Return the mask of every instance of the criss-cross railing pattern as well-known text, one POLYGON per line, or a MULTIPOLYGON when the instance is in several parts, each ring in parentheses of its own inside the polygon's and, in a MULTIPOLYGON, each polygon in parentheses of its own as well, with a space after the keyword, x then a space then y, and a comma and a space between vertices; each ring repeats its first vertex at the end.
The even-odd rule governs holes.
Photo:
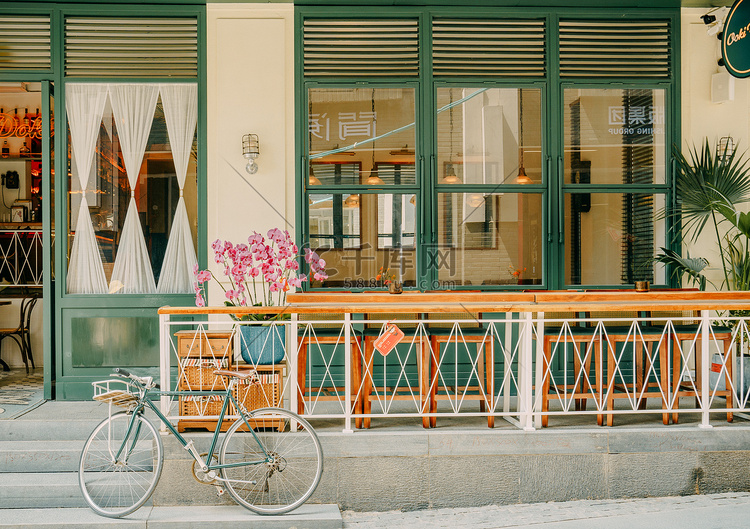
MULTIPOLYGON (((597 423, 611 425, 626 413, 659 415, 665 424, 679 422, 684 414, 699 414, 701 426, 709 426, 709 414, 731 420, 734 414, 745 412, 750 400, 750 317, 674 311, 665 314, 611 315, 604 317, 557 316, 540 313, 509 313, 502 317, 453 318, 449 316, 366 319, 349 313, 320 321, 303 321, 293 312, 290 319, 272 323, 276 333, 286 337, 279 402, 309 418, 344 419, 345 430, 398 419, 403 423, 433 426, 444 418, 485 418, 491 427, 499 418, 527 431, 554 424, 566 415, 596 416, 597 423), (374 343, 393 324, 405 333, 399 344, 383 355, 374 343)), ((168 383, 174 375, 188 389, 219 389, 216 380, 196 379, 196 367, 204 377, 214 367, 248 367, 238 360, 238 326, 252 323, 221 320, 190 323, 162 315, 162 378, 168 383), (196 349, 206 363, 191 359, 183 348, 196 349), (222 339, 227 349, 216 350, 222 339)), ((211 408, 202 403, 206 417, 211 408)))
POLYGON ((17 286, 41 286, 43 281, 43 233, 39 230, 0 230, 0 281, 17 286))

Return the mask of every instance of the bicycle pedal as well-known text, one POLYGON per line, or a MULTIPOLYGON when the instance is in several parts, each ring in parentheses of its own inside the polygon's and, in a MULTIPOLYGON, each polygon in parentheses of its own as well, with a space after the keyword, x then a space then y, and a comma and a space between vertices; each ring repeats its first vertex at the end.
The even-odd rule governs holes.
POLYGON ((223 496, 225 492, 224 488, 222 487, 217 486, 216 489, 217 496, 223 496))

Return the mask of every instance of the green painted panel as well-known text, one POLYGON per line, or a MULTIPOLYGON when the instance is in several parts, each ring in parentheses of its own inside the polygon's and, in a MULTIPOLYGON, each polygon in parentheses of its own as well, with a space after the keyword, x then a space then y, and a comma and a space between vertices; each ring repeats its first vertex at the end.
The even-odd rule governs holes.
POLYGON ((76 345, 70 352, 70 362, 73 367, 98 367, 145 366, 158 364, 159 342, 157 317, 71 317, 71 343, 76 345))

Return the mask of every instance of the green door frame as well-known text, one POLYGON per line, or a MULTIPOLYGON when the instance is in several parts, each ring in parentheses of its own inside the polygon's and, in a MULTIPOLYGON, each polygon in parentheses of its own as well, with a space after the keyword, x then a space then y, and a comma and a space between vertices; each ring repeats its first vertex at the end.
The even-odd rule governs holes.
MULTIPOLYGON (((67 131, 64 88, 66 82, 146 82, 151 83, 194 82, 198 84, 198 111, 197 134, 198 147, 197 186, 198 244, 196 249, 199 265, 204 268, 207 263, 207 213, 207 162, 205 148, 207 143, 206 58, 206 5, 179 6, 133 4, 105 5, 56 4, 53 31, 57 86, 56 109, 56 131, 67 131), (66 16, 86 16, 91 15, 105 17, 184 17, 195 16, 198 24, 198 78, 142 78, 128 77, 102 78, 66 77, 64 71, 64 20, 66 16)), ((144 295, 123 294, 109 295, 68 294, 66 290, 68 239, 68 178, 56 178, 55 193, 57 200, 55 211, 55 225, 58 238, 55 247, 55 281, 54 296, 55 304, 54 321, 55 327, 54 344, 56 391, 55 398, 66 400, 89 399, 91 392, 90 381, 109 375, 110 366, 92 367, 72 367, 69 358, 71 321, 69 314, 78 314, 83 318, 90 318, 96 315, 119 318, 156 319, 156 310, 163 305, 181 306, 195 304, 192 294, 144 295)), ((57 132, 54 139, 55 153, 67 153, 67 134, 57 132)), ((67 156, 55 156, 55 175, 68 175, 67 156)))

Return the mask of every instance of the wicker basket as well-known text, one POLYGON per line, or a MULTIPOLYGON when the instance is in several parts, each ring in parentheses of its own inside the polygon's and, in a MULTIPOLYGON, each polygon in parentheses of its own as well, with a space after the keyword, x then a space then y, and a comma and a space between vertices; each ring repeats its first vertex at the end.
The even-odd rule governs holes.
POLYGON ((246 410, 251 410, 266 407, 279 405, 281 388, 280 383, 281 378, 279 373, 261 373, 257 374, 261 383, 239 380, 233 391, 233 395, 237 402, 245 406, 246 410))
POLYGON ((226 378, 214 375, 213 371, 217 369, 228 369, 229 365, 229 358, 208 358, 187 357, 179 359, 183 372, 180 382, 183 389, 226 389, 226 378))
POLYGON ((180 397, 179 401, 180 405, 180 416, 200 417, 205 416, 219 416, 223 405, 223 396, 219 395, 209 395, 203 396, 200 395, 196 396, 188 396, 180 397))

